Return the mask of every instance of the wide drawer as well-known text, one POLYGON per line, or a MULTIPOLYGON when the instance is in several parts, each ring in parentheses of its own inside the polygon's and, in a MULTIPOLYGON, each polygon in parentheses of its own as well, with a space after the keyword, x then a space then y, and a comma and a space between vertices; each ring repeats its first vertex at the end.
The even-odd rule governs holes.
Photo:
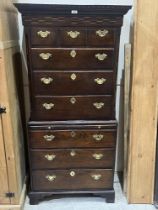
POLYGON ((72 49, 72 48, 67 49, 69 48, 61 49, 63 48, 55 49, 45 49, 47 48, 41 49, 37 49, 37 48, 31 50, 31 55, 32 65, 33 69, 42 70, 40 69, 55 70, 61 70, 65 69, 72 70, 77 69, 75 70, 82 69, 113 69, 114 65, 114 49, 110 48, 83 48, 85 49, 80 48, 76 48, 72 49))
POLYGON ((69 170, 36 170, 32 171, 31 183, 33 191, 40 191, 65 190, 74 190, 103 189, 109 189, 113 188, 113 170, 109 169, 81 169, 83 170, 77 169, 73 169, 69 170))
POLYGON ((115 156, 115 148, 109 148, 107 149, 60 149, 34 150, 30 150, 31 164, 32 169, 46 169, 51 168, 49 169, 62 168, 92 168, 90 167, 99 168, 112 168, 114 164, 115 156))
POLYGON ((29 130, 29 142, 30 148, 75 148, 102 147, 115 147, 116 137, 116 129, 111 129, 101 130, 103 129, 97 130, 73 130, 75 129, 69 130, 59 130, 53 131, 46 129, 48 130, 29 130))
POLYGON ((61 71, 51 72, 46 71, 40 72, 42 71, 35 72, 34 70, 33 74, 33 78, 32 81, 34 85, 34 90, 36 95, 73 95, 98 94, 96 95, 103 94, 113 94, 114 92, 114 88, 115 84, 114 79, 114 75, 113 71, 96 71, 98 72, 90 71, 83 71, 85 72, 75 71, 71 72, 67 71, 61 71))
POLYGON ((115 41, 114 30, 112 29, 106 28, 100 27, 102 28, 90 28, 70 27, 60 27, 62 28, 54 27, 55 28, 47 27, 33 27, 31 30, 31 42, 32 46, 45 46, 43 47, 50 46, 52 47, 67 46, 73 47, 78 46, 113 46, 115 41))
POLYGON ((111 96, 54 96, 52 97, 36 97, 34 98, 34 102, 32 106, 32 112, 31 114, 32 120, 83 120, 88 119, 86 120, 105 119, 103 120, 113 119, 114 114, 113 97, 111 96))

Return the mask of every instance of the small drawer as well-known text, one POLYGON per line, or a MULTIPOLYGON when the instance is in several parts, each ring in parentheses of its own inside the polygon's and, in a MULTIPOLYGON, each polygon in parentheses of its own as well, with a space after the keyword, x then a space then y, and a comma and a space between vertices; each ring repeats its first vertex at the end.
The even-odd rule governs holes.
POLYGON ((102 28, 98 28, 96 29, 88 29, 87 32, 87 45, 90 46, 101 46, 99 47, 106 46, 114 46, 115 42, 115 33, 112 29, 102 28))
POLYGON ((41 97, 39 96, 35 97, 32 106, 32 110, 31 117, 32 115, 32 120, 82 120, 88 119, 86 120, 106 120, 113 119, 114 113, 113 97, 109 95, 110 96, 63 96, 41 97))
POLYGON ((32 66, 34 70, 67 70, 72 70, 77 69, 75 70, 82 69, 92 69, 90 70, 97 69, 113 69, 114 65, 114 49, 109 48, 111 49, 102 48, 98 49, 90 48, 81 49, 83 48, 70 49, 66 48, 67 49, 58 48, 60 49, 48 49, 44 48, 46 49, 33 49, 31 50, 32 58, 32 66))
POLYGON ((29 142, 30 148, 78 148, 103 147, 115 147, 116 137, 116 129, 98 130, 76 130, 72 129, 74 130, 66 130, 68 131, 62 130, 51 131, 49 130, 29 130, 29 142))
POLYGON ((59 168, 85 168, 83 167, 90 168, 92 167, 97 168, 111 168, 114 166, 115 152, 115 148, 109 148, 107 149, 66 149, 60 150, 62 149, 36 150, 31 150, 30 153, 31 161, 31 165, 32 169, 44 169, 48 168, 52 169, 59 168))
POLYGON ((75 27, 71 28, 64 28, 66 27, 59 29, 59 37, 60 41, 59 39, 60 46, 68 46, 72 47, 79 46, 85 46, 86 44, 86 33, 85 29, 80 29, 76 27, 75 29, 75 27))
POLYGON ((34 46, 57 46, 57 37, 58 39, 57 31, 54 29, 47 27, 33 27, 31 30, 31 44, 34 46))
POLYGON ((114 79, 114 75, 113 71, 96 71, 98 72, 90 71, 72 71, 74 72, 66 71, 56 71, 50 72, 46 71, 40 72, 42 71, 35 72, 34 70, 33 75, 33 80, 35 95, 89 95, 98 94, 96 95, 105 94, 114 94, 114 88, 115 84, 114 79))
POLYGON ((90 190, 108 189, 112 189, 113 187, 113 170, 109 169, 72 169, 68 170, 43 170, 45 171, 40 170, 36 170, 32 171, 32 178, 31 176, 32 182, 32 186, 31 186, 34 191, 42 191, 63 190, 85 190, 92 189, 90 190))

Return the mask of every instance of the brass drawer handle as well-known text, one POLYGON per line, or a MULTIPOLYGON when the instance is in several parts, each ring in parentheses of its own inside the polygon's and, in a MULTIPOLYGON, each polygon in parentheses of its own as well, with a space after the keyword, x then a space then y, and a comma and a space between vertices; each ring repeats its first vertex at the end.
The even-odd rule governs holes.
POLYGON ((43 106, 46 110, 49 110, 53 108, 54 106, 54 104, 52 103, 44 103, 43 106))
POLYGON ((55 136, 53 135, 45 135, 43 136, 45 140, 50 142, 50 141, 54 140, 55 136))
POLYGON ((70 55, 72 58, 75 58, 77 54, 75 50, 71 50, 70 55))
POLYGON ((42 38, 45 38, 49 36, 50 35, 50 31, 38 31, 37 34, 39 36, 42 38))
POLYGON ((56 175, 47 175, 45 178, 49 181, 51 182, 55 180, 56 179, 56 175))
POLYGON ((70 100, 71 104, 75 104, 76 102, 76 98, 74 97, 73 96, 70 100))
POLYGON ((93 80, 99 85, 101 85, 105 83, 106 81, 106 79, 104 78, 97 78, 93 80))
POLYGON ((52 58, 52 54, 50 53, 40 53, 39 55, 41 59, 46 60, 48 60, 51 56, 52 58))
POLYGON ((53 161, 55 159, 56 155, 53 154, 51 155, 48 154, 44 156, 48 161, 53 161))
POLYGON ((94 134, 93 137, 96 141, 101 141, 104 137, 104 135, 100 134, 94 134))
POLYGON ((78 37, 80 34, 80 32, 76 31, 70 31, 66 33, 69 34, 67 35, 74 39, 78 37))
POLYGON ((102 54, 100 53, 96 54, 95 55, 95 59, 96 57, 99 61, 103 61, 107 58, 107 54, 103 53, 102 54))
POLYGON ((76 80, 77 77, 75 73, 71 74, 70 78, 72 79, 70 80, 76 80))
POLYGON ((104 107, 104 103, 102 102, 98 102, 100 103, 96 102, 92 104, 94 105, 93 106, 97 109, 98 109, 98 110, 103 108, 104 107))
POLYGON ((99 153, 101 154, 98 154, 96 153, 92 155, 94 159, 95 158, 97 160, 99 160, 103 158, 103 154, 99 153))
POLYGON ((54 78, 49 77, 47 78, 43 77, 42 79, 41 77, 41 82, 44 84, 48 85, 48 84, 52 83, 53 79, 54 78))
POLYGON ((71 171, 70 174, 71 177, 73 177, 77 174, 73 171, 71 171))
POLYGON ((90 176, 96 181, 100 180, 102 176, 101 174, 94 174, 90 176))
POLYGON ((96 35, 98 35, 100 37, 105 37, 109 32, 109 31, 105 29, 103 30, 98 30, 96 31, 96 35))
POLYGON ((70 154, 72 157, 76 156, 76 153, 73 149, 70 153, 70 154))

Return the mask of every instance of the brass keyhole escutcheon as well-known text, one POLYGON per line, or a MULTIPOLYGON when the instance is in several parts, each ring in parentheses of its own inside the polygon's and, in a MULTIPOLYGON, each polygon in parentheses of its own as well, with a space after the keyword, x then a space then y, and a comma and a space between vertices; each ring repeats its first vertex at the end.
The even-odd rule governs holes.
POLYGON ((70 100, 71 104, 75 104, 76 102, 76 98, 74 97, 73 96, 70 100))
POLYGON ((77 54, 75 50, 71 50, 70 55, 72 58, 75 58, 77 54))
POLYGON ((76 156, 76 153, 73 149, 70 153, 70 154, 72 157, 76 156))
POLYGON ((75 73, 74 73, 72 74, 71 74, 70 78, 71 76, 71 80, 76 80, 77 77, 75 73))
POLYGON ((73 130, 71 133, 71 137, 73 138, 77 135, 76 134, 73 130))
POLYGON ((77 174, 73 171, 71 171, 70 174, 71 177, 73 177, 77 174))

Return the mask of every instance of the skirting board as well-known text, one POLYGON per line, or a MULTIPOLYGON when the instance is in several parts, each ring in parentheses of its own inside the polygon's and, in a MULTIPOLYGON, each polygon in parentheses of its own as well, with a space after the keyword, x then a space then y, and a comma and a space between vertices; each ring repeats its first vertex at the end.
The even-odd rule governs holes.
POLYGON ((23 210, 24 205, 26 197, 26 182, 23 186, 22 193, 21 194, 20 201, 18 205, 0 205, 0 210, 23 210))

